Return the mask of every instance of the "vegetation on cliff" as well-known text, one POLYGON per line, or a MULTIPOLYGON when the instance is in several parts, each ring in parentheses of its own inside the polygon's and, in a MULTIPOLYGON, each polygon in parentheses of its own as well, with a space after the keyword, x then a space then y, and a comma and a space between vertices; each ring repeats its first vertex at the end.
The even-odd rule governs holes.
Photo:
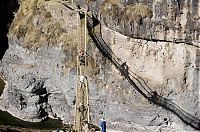
MULTIPOLYGON (((16 14, 14 21, 11 26, 9 34, 12 37, 16 35, 17 38, 20 42, 22 47, 35 50, 36 49, 41 47, 42 46, 47 44, 50 45, 60 46, 65 50, 69 49, 69 45, 73 44, 75 48, 78 40, 78 32, 76 32, 76 28, 75 26, 75 31, 69 32, 66 27, 66 21, 68 21, 67 18, 62 17, 60 21, 56 20, 60 17, 59 15, 51 17, 54 12, 51 12, 54 7, 55 9, 59 7, 61 8, 58 2, 50 1, 44 2, 46 1, 38 0, 30 0, 26 1, 21 1, 20 8, 18 12, 16 14)), ((71 16, 76 17, 74 13, 72 12, 71 11, 71 16)), ((62 11, 61 14, 62 16, 62 11)))
POLYGON ((108 16, 112 16, 112 17, 121 21, 124 21, 135 22, 139 24, 143 23, 142 22, 142 19, 147 17, 150 18, 153 16, 153 13, 151 9, 147 5, 139 4, 124 6, 122 3, 121 5, 119 0, 105 0, 102 4, 101 9, 101 13, 104 15, 108 16))

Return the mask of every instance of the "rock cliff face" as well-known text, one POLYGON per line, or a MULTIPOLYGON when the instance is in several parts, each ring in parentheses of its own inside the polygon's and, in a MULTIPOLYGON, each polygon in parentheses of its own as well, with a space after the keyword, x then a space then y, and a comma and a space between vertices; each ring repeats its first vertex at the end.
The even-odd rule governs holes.
MULTIPOLYGON (((199 77, 199 49, 194 46, 188 45, 184 43, 176 44, 168 42, 156 42, 148 41, 140 39, 134 39, 120 34, 110 29, 105 26, 102 26, 102 30, 103 36, 107 43, 110 43, 111 48, 117 56, 119 56, 121 60, 126 61, 129 66, 130 70, 141 77, 146 80, 147 84, 151 89, 156 91, 160 95, 167 98, 173 102, 174 102, 183 109, 189 113, 199 118, 199 82, 200 84, 199 77)), ((139 100, 139 104, 143 100, 139 100)))
MULTIPOLYGON (((82 43, 82 30, 83 24, 78 12, 69 8, 62 2, 32 0, 28 1, 21 1, 20 7, 10 28, 9 35, 9 47, 0 63, 0 70, 3 79, 7 82, 0 100, 0 109, 7 111, 19 118, 28 121, 40 121, 46 117, 61 118, 66 123, 73 123, 74 114, 74 107, 73 102, 77 80, 76 71, 76 64, 77 46, 82 43)), ((112 13, 113 4, 109 5, 110 12, 107 15, 107 7, 102 13, 102 17, 105 24, 101 26, 102 37, 109 45, 112 50, 122 61, 126 61, 132 71, 143 78, 151 89, 155 90, 160 95, 169 99, 174 102, 187 112, 199 118, 200 118, 199 103, 199 63, 200 51, 198 45, 198 27, 186 25, 194 20, 188 19, 180 19, 192 10, 194 14, 198 15, 198 8, 193 7, 192 4, 186 6, 188 2, 182 2, 174 4, 170 1, 170 5, 177 5, 179 11, 183 11, 183 14, 179 14, 174 21, 168 18, 168 4, 164 1, 141 1, 145 9, 150 15, 143 16, 136 13, 136 20, 134 16, 132 23, 120 21, 116 17, 116 22, 112 13), (177 25, 177 22, 184 23, 178 35, 177 30, 173 28, 173 24, 177 25), (185 39, 182 43, 177 44, 172 36, 175 32, 175 39, 185 39), (164 32, 162 23, 166 21, 168 25, 168 30, 164 32), (189 39, 186 39, 188 35, 195 35, 189 39), (151 32, 151 37, 147 31, 147 27, 151 32), (160 11, 165 8, 167 10, 160 11), (125 24, 120 26, 123 22, 125 24), (150 24, 154 25, 148 27, 150 24), (191 30, 195 32, 188 32, 191 30), (152 41, 153 38, 156 42, 152 41)), ((89 67, 88 65, 87 75, 89 80, 90 94, 91 118, 93 123, 97 125, 103 113, 107 120, 108 128, 118 130, 129 132, 138 131, 165 131, 186 130, 194 130, 189 126, 185 125, 177 116, 166 110, 150 103, 131 86, 128 81, 123 79, 115 68, 97 49, 89 37, 88 42, 89 67)), ((118 8, 122 11, 126 7, 122 4, 118 4, 113 7, 118 8)), ((92 2, 91 8, 99 5, 99 1, 92 2)), ((193 22, 198 25, 198 19, 193 22)), ((132 10, 138 7, 131 7, 132 10)), ((93 10, 94 15, 99 13, 97 13, 93 10)), ((127 1, 130 3, 135 1, 127 1)))
POLYGON ((121 33, 131 37, 144 39, 148 40, 159 41, 169 41, 179 43, 187 43, 197 45, 199 45, 200 26, 200 15, 199 8, 200 2, 197 0, 147 0, 128 0, 124 1, 116 0, 105 0, 104 2, 98 1, 92 2, 90 3, 95 15, 98 17, 100 12, 101 16, 101 20, 110 28, 121 33))
POLYGON ((63 119, 65 116, 65 121, 69 121, 73 119, 72 116, 73 115, 69 100, 66 98, 67 93, 73 94, 75 86, 75 81, 73 76, 69 76, 74 72, 67 67, 73 67, 75 62, 70 62, 75 58, 76 44, 76 36, 80 22, 80 19, 78 13, 70 10, 63 5, 55 2, 46 2, 34 1, 22 1, 19 9, 11 26, 9 34, 9 48, 3 58, 1 64, 1 73, 3 74, 3 78, 8 82, 1 97, 1 109, 10 112, 15 116, 24 120, 31 121, 40 121, 48 116, 51 117, 59 117, 63 119), (51 83, 56 82, 58 83, 51 83))

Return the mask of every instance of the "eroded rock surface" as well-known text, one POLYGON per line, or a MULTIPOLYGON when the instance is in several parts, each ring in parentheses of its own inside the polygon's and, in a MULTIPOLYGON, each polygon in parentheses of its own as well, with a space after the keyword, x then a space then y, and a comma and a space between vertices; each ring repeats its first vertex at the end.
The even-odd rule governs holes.
POLYGON ((99 18, 103 22, 110 28, 127 36, 141 39, 157 41, 167 41, 181 43, 187 43, 195 45, 199 45, 199 40, 200 32, 199 28, 200 22, 200 16, 199 7, 200 3, 199 1, 177 0, 152 0, 148 1, 144 0, 125 0, 121 1, 117 0, 107 0, 103 1, 97 0, 90 3, 91 9, 95 17, 99 18))
MULTIPOLYGON (((0 109, 7 111, 19 118, 28 121, 41 121, 47 117, 60 118, 66 123, 73 123, 74 115, 74 106, 73 104, 77 80, 76 69, 76 64, 77 46, 82 43, 83 25, 78 12, 70 9, 60 2, 44 1, 33 0, 35 1, 21 1, 21 5, 10 28, 9 37, 9 47, 0 64, 0 72, 7 83, 0 100, 0 109)), ((194 46, 183 43, 177 44, 169 42, 156 42, 139 39, 134 39, 123 35, 113 30, 109 29, 116 26, 111 24, 113 22, 105 20, 107 27, 103 24, 101 29, 103 39, 107 42, 113 51, 122 61, 126 61, 132 71, 140 76, 144 79, 151 89, 156 90, 158 94, 170 99, 186 111, 194 116, 199 117, 199 62, 199 47, 194 46)), ((89 64, 86 70, 89 82, 90 92, 90 97, 91 119, 96 126, 103 113, 107 120, 108 128, 118 130, 129 132, 136 131, 165 131, 186 130, 194 130, 190 126, 186 125, 175 115, 168 111, 149 102, 133 87, 122 77, 116 69, 98 50, 94 45, 90 37, 88 40, 88 58, 89 64)))
POLYGON ((73 69, 70 73, 68 68, 74 64, 69 62, 73 57, 75 44, 69 48, 67 44, 75 43, 76 37, 75 35, 73 41, 71 38, 77 30, 80 22, 79 16, 77 12, 72 11, 61 4, 54 2, 24 1, 23 1, 12 25, 9 34, 9 48, 3 58, 1 64, 1 71, 7 84, 1 97, 1 109, 9 112, 21 119, 28 121, 40 121, 48 117, 57 118, 55 117, 65 118, 66 123, 74 119, 72 117, 73 113, 70 104, 70 98, 69 101, 64 93, 69 93, 73 94, 75 86, 75 77, 68 75, 73 73, 73 69), (72 23, 72 19, 74 23, 69 25, 69 22, 72 23), (71 49, 64 52, 67 48, 71 49), (62 42, 57 42, 61 40, 62 38, 62 42), (68 80, 74 80, 73 82, 68 80), (70 84, 66 83, 70 81, 70 84))

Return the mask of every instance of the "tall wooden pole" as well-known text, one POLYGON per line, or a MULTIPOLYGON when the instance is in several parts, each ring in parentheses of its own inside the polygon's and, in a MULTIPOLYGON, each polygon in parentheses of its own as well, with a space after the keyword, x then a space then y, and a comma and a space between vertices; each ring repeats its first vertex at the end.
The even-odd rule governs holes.
POLYGON ((78 94, 79 80, 79 58, 77 55, 77 81, 76 85, 77 83, 76 90, 76 95, 75 93, 76 97, 74 98, 76 98, 75 102, 76 100, 75 105, 75 113, 74 122, 74 126, 75 130, 77 130, 76 126, 77 128, 77 105, 78 99, 77 101, 78 94))
POLYGON ((88 111, 87 112, 88 124, 90 123, 90 114, 89 101, 89 90, 88 81, 87 79, 86 86, 86 90, 87 94, 86 92, 87 98, 87 105, 88 111))
POLYGON ((85 30, 84 36, 85 50, 85 65, 87 65, 86 55, 87 45, 87 8, 85 11, 85 25, 84 32, 85 30))

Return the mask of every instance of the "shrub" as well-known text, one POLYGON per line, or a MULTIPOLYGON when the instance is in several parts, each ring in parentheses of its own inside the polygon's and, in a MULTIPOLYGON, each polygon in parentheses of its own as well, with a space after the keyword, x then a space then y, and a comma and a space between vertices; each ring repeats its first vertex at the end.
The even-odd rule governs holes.
POLYGON ((102 4, 101 8, 101 12, 102 14, 112 16, 114 19, 117 18, 120 20, 123 20, 131 22, 135 21, 136 22, 139 24, 143 23, 142 22, 142 19, 147 17, 150 18, 153 16, 153 12, 151 10, 148 6, 142 4, 130 5, 129 5, 124 8, 125 7, 121 4, 120 4, 119 0, 105 0, 102 4))
POLYGON ((106 0, 102 3, 101 8, 101 13, 105 15, 112 15, 117 14, 115 13, 120 11, 120 6, 123 6, 121 5, 119 0, 106 0))
POLYGON ((147 17, 150 18, 153 16, 153 13, 149 7, 145 5, 139 4, 135 5, 130 5, 125 8, 124 13, 123 11, 124 17, 122 17, 131 22, 135 21, 138 22, 142 21, 140 20, 147 17))
MULTIPOLYGON (((45 0, 21 0, 21 6, 10 28, 9 33, 9 37, 13 38, 12 37, 16 36, 20 41, 21 46, 29 49, 36 50, 44 45, 48 44, 62 47, 64 51, 68 51, 72 46, 76 46, 79 41, 78 38, 79 33, 78 33, 75 28, 72 32, 67 30, 63 19, 59 20, 59 21, 52 17, 51 12, 47 11, 45 7, 45 0)), ((52 3, 48 3, 56 6, 57 2, 50 1, 52 3)))

